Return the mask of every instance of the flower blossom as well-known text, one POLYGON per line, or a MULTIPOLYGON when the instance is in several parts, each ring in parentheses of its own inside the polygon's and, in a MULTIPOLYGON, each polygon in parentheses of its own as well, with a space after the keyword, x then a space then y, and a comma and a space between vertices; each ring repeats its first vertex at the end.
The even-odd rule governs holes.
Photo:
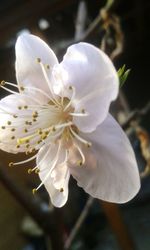
POLYGON ((33 190, 35 192, 44 184, 48 192, 52 202, 56 207, 60 207, 64 205, 68 198, 68 185, 71 174, 76 180, 78 185, 93 197, 112 202, 121 203, 127 202, 135 196, 139 189, 140 185, 139 175, 135 156, 129 141, 127 137, 119 125, 109 113, 110 103, 117 98, 119 85, 118 77, 115 69, 112 63, 106 54, 94 46, 87 43, 79 43, 69 47, 60 65, 54 53, 43 40, 33 35, 22 35, 17 39, 16 46, 16 71, 17 85, 2 80, 0 87, 10 92, 10 95, 0 100, 0 148, 5 151, 13 153, 24 152, 28 154, 35 152, 27 160, 19 162, 10 162, 9 165, 13 166, 26 163, 36 158, 36 166, 28 171, 30 173, 34 171, 39 174, 41 181, 38 187, 33 190))

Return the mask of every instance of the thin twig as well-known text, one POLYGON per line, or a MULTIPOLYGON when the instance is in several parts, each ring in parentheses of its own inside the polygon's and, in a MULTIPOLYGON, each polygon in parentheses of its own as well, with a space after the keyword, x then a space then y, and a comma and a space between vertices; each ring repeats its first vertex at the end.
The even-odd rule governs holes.
POLYGON ((122 124, 122 128, 125 130, 130 127, 132 121, 134 120, 141 119, 147 115, 148 113, 149 111, 150 113, 150 103, 148 103, 145 107, 139 110, 140 109, 134 110, 136 111, 131 112, 127 118, 127 120, 122 124))
POLYGON ((78 40, 79 40, 83 33, 85 28, 87 16, 87 7, 85 1, 83 1, 79 2, 79 4, 77 14, 75 28, 75 41, 78 40))
MULTIPOLYGON (((84 208, 83 209, 68 238, 64 246, 65 250, 69 249, 71 245, 79 230, 84 222, 85 219, 88 214, 89 210, 93 204, 94 198, 90 197, 89 197, 84 208)), ((77 42, 78 42, 86 40, 93 32, 96 29, 102 19, 104 22, 104 17, 108 16, 107 14, 109 9, 110 9, 114 1, 112 0, 108 0, 106 3, 106 4, 101 10, 99 14, 91 24, 89 27, 83 34, 80 38, 81 39, 74 41, 77 42)), ((114 25, 114 29, 117 34, 116 34, 115 38, 119 40, 118 43, 116 40, 116 46, 114 54, 112 54, 113 60, 114 58, 114 57, 118 55, 122 52, 123 46, 120 46, 121 42, 122 44, 122 39, 120 38, 124 37, 121 35, 122 33, 119 20, 116 16, 116 19, 114 20, 117 20, 114 25), (119 32, 119 36, 118 34, 119 32)), ((111 24, 113 23, 111 22, 110 22, 111 24)))
POLYGON ((102 9, 104 12, 108 12, 112 6, 114 2, 114 0, 107 0, 105 5, 101 10, 97 16, 91 23, 89 26, 83 33, 80 37, 79 39, 75 39, 75 37, 72 39, 68 41, 63 44, 60 49, 64 50, 74 43, 78 43, 84 41, 85 41, 94 33, 97 28, 98 27, 100 26, 100 22, 104 20, 103 19, 101 13, 102 9))
POLYGON ((94 199, 93 197, 89 197, 87 200, 86 204, 83 209, 79 217, 72 230, 65 244, 64 249, 66 250, 70 248, 72 242, 77 234, 83 223, 85 219, 89 212, 89 210, 91 207, 93 203, 94 199))
POLYGON ((13 179, 4 169, 4 167, 0 166, 1 171, 0 172, 0 180, 8 191, 13 195, 13 196, 19 203, 32 217, 38 224, 50 237, 53 250, 63 250, 62 241, 63 243, 62 236, 62 232, 60 228, 60 222, 57 210, 54 210, 52 214, 42 201, 37 198, 33 199, 33 195, 30 195, 27 191, 25 194, 23 187, 21 189, 21 186, 16 182, 13 179))

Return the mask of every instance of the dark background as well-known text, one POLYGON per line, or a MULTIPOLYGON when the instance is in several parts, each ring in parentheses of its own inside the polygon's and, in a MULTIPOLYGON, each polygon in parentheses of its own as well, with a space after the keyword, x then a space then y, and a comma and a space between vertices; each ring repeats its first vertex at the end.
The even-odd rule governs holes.
MULTIPOLYGON (((60 60, 65 52, 67 44, 71 43, 74 38, 76 17, 79 1, 74 0, 2 0, 0 2, 0 80, 4 80, 16 83, 14 66, 15 60, 15 52, 14 48, 17 37, 21 31, 25 29, 42 38, 53 48, 60 60), (39 26, 39 21, 44 18, 49 22, 49 28, 42 30, 39 26)), ((124 64, 131 69, 131 73, 122 89, 124 93, 131 111, 138 108, 143 108, 150 99, 149 89, 150 61, 150 0, 115 0, 110 12, 118 16, 124 37, 124 45, 122 53, 114 60, 115 65, 118 70, 124 64)), ((116 222, 118 229, 117 233, 111 229, 110 222, 108 223, 102 207, 95 200, 94 204, 73 245, 72 250, 117 250, 121 249, 128 250, 150 250, 150 207, 149 203, 150 191, 150 180, 149 177, 142 181, 142 189, 138 196, 130 203, 125 205, 120 208, 126 225, 131 237, 131 241, 135 242, 136 248, 121 248, 118 240, 115 236, 121 231, 120 241, 126 242, 118 223, 119 219, 116 219, 113 214, 113 207, 109 212, 116 222)), ((37 230, 37 226, 31 226, 31 230, 24 230, 22 220, 28 216, 28 212, 16 199, 12 193, 12 187, 7 190, 0 177, 0 250, 47 250, 45 243, 45 235, 37 230), (35 235, 32 235, 27 231, 36 231, 35 235)), ((84 205, 87 198, 86 194, 76 187, 76 185, 72 180, 70 185, 71 189, 67 205, 59 211, 60 224, 63 233, 64 240, 73 226, 84 205)), ((7 170, 7 174, 14 180, 15 188, 20 188, 20 194, 28 194, 38 181, 38 176, 28 176, 24 168, 17 169, 7 169, 7 164, 14 159, 23 156, 13 156, 0 152, 0 159, 2 167, 0 171, 3 169, 7 170)), ((105 4, 105 0, 86 0, 88 15, 85 29, 96 17, 101 9, 105 4)), ((100 26, 95 33, 85 40, 99 46, 104 33, 100 26)), ((139 142, 133 138, 133 144, 138 160, 143 163, 140 156, 139 142)), ((47 200, 47 193, 42 190, 40 194, 43 200, 47 200)), ((0 88, 0 98, 7 94, 0 88)), ((143 120, 149 130, 148 117, 143 120)), ((56 241, 59 240, 56 235, 56 241)))
MULTIPOLYGON (((5 1, 1 0, 0 5, 0 15, 1 19, 0 24, 0 75, 1 79, 7 79, 5 80, 15 81, 14 70, 14 46, 17 34, 19 32, 23 29, 29 29, 32 33, 41 35, 60 55, 58 48, 60 43, 74 37, 74 27, 78 5, 78 1, 73 0, 67 1, 56 1, 52 0, 36 1, 20 1, 15 0, 5 1), (42 31, 39 29, 38 22, 41 18, 45 18, 49 21, 50 27, 46 30, 42 31)), ((150 21, 150 17, 149 13, 150 9, 150 4, 149 0, 128 0, 116 0, 111 11, 118 15, 120 19, 124 36, 124 51, 115 62, 117 67, 121 66, 125 63, 127 67, 132 69, 130 76, 127 83, 124 87, 125 93, 131 107, 131 108, 142 107, 149 99, 149 62, 150 50, 149 41, 150 31, 149 27, 150 21)), ((86 1, 88 9, 88 21, 87 26, 97 15, 100 8, 104 5, 105 1, 99 0, 86 1)), ((94 38, 92 42, 95 43, 94 38)))

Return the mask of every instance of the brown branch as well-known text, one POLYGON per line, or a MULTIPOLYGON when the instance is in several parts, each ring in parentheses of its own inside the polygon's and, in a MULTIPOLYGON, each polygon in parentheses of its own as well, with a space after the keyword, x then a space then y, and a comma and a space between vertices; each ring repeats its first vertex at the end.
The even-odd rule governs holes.
POLYGON ((114 2, 114 0, 106 0, 106 4, 105 5, 101 10, 97 16, 92 22, 89 26, 81 35, 79 39, 77 39, 73 38, 73 39, 66 42, 65 41, 65 45, 64 45, 59 49, 65 50, 71 45, 74 43, 78 43, 84 41, 86 41, 89 37, 93 36, 92 35, 99 26, 100 28, 100 22, 104 20, 103 19, 101 13, 102 9, 104 12, 108 12, 112 6, 114 2))
POLYGON ((62 237, 62 233, 60 230, 59 221, 59 217, 56 210, 55 209, 53 213, 50 212, 48 208, 47 207, 47 211, 43 211, 42 207, 43 203, 38 199, 34 199, 33 197, 34 196, 27 193, 28 192, 24 193, 24 189, 21 188, 19 184, 19 187, 15 181, 7 174, 5 170, 1 167, 0 174, 0 180, 6 188, 13 196, 19 203, 23 208, 25 208, 32 217, 38 224, 49 236, 50 237, 52 246, 54 250, 63 250, 62 237))
POLYGON ((64 248, 65 250, 69 249, 73 241, 81 227, 86 218, 93 203, 94 199, 93 197, 89 197, 87 200, 86 204, 83 209, 72 230, 71 231, 71 232, 65 244, 64 248))
POLYGON ((140 120, 144 118, 148 113, 149 111, 150 113, 150 103, 148 103, 145 107, 139 110, 140 109, 134 110, 136 111, 131 112, 127 118, 127 120, 122 124, 122 128, 125 130, 130 127, 132 121, 135 120, 140 120))

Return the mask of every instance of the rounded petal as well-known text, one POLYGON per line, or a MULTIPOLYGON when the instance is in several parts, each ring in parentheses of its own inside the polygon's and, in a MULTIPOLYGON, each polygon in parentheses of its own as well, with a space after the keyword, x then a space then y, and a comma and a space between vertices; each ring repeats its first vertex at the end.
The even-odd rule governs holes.
MULTIPOLYGON (((16 74, 17 80, 19 85, 27 87, 35 87, 41 89, 46 93, 50 93, 50 90, 47 82, 42 71, 42 69, 39 63, 37 63, 37 58, 40 58, 42 63, 45 65, 49 65, 50 68, 46 70, 48 77, 50 78, 53 67, 58 63, 57 59, 54 53, 45 42, 38 37, 33 35, 31 35, 25 34, 27 35, 22 35, 17 39, 16 46, 16 74)), ((34 95, 34 90, 28 88, 24 90, 30 94, 34 95)))
POLYGON ((70 176, 67 165, 61 164, 63 161, 65 156, 65 152, 63 148, 62 147, 60 152, 58 160, 55 167, 52 170, 52 166, 51 162, 55 159, 57 152, 57 148, 59 147, 55 144, 50 145, 52 146, 45 146, 39 150, 38 156, 37 159, 37 164, 40 170, 39 176, 41 180, 45 186, 50 196, 52 204, 57 207, 62 207, 66 202, 68 198, 68 184, 70 176))
POLYGON ((15 95, 13 94, 1 99, 0 104, 0 118, 1 116, 0 123, 0 149, 12 153, 24 152, 27 150, 24 145, 22 145, 18 148, 16 147, 17 143, 17 139, 21 137, 25 137, 24 131, 25 127, 25 118, 22 118, 28 116, 29 112, 31 112, 25 109, 19 109, 19 107, 23 107, 30 104, 34 104, 34 100, 28 97, 22 97, 22 95, 15 95))
MULTIPOLYGON (((115 69, 112 63, 106 54, 99 49, 94 46, 87 43, 79 43, 69 47, 66 53, 62 62, 60 65, 65 72, 63 81, 65 86, 67 87, 71 85, 75 87, 75 92, 74 104, 76 112, 80 112, 84 109, 90 115, 82 118, 80 117, 75 117, 74 121, 81 131, 88 132, 92 131, 106 118, 110 104, 112 100, 116 99, 118 92, 119 83, 117 74, 115 69)), ((68 91, 68 98, 70 95, 68 91)))
POLYGON ((83 187, 84 190, 91 195, 96 198, 111 202, 122 203, 127 202, 135 196, 139 190, 140 186, 140 181, 139 174, 136 161, 135 156, 130 143, 127 137, 117 122, 109 115, 103 123, 99 126, 98 126, 97 130, 90 134, 88 134, 88 138, 92 143, 91 148, 84 151, 85 153, 86 161, 85 166, 79 167, 81 168, 75 166, 75 162, 70 168, 70 172, 77 181, 79 186, 83 187))

